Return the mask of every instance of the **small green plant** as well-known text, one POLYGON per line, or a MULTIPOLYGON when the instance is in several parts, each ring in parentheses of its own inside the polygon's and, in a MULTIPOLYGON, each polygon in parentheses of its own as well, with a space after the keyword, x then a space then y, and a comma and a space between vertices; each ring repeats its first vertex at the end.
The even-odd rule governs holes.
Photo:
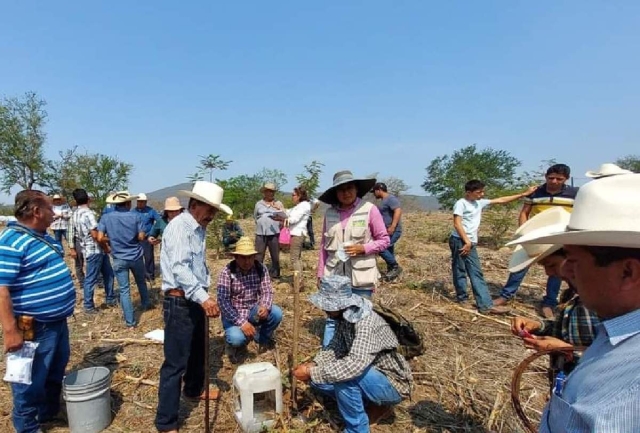
POLYGON ((513 208, 506 206, 501 206, 487 211, 484 216, 484 234, 483 238, 491 248, 498 249, 502 247, 509 239, 513 233, 516 227, 516 216, 513 208))

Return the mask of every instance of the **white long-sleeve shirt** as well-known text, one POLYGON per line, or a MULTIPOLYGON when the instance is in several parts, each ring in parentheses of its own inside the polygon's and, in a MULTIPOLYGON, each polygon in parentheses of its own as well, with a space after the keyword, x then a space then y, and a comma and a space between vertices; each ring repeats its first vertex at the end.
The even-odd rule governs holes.
POLYGON ((292 208, 287 211, 290 232, 292 236, 307 236, 307 222, 311 212, 311 204, 307 201, 302 201, 292 208))

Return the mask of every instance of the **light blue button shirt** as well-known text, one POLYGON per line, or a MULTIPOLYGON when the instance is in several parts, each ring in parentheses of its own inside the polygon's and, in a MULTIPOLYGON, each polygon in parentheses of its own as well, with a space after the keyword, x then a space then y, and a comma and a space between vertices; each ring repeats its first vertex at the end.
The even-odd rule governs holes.
POLYGON ((580 433, 584 432, 605 433, 625 433, 640 432, 640 309, 622 316, 604 321, 597 328, 597 336, 592 345, 586 350, 577 367, 568 377, 561 395, 553 395, 543 414, 539 432, 544 433, 580 433))

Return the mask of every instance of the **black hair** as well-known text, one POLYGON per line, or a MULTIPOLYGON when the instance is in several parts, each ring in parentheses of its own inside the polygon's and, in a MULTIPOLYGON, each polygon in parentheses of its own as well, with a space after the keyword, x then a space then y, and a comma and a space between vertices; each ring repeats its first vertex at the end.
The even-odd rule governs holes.
POLYGON ((627 259, 633 259, 640 260, 640 248, 607 247, 605 246, 585 246, 584 248, 594 257, 595 265, 599 267, 605 267, 615 262, 627 259))
POLYGON ((479 180, 475 179, 474 179, 465 183, 465 192, 471 192, 479 190, 485 188, 485 183, 479 180))
POLYGON ((564 164, 554 164, 547 169, 546 176, 547 176, 551 174, 556 174, 561 175, 567 178, 571 177, 570 176, 570 168, 568 165, 564 164))
POLYGON ((77 205, 84 205, 88 203, 89 201, 89 197, 85 189, 82 189, 78 188, 73 190, 72 195, 77 205))
POLYGON ((46 198, 46 194, 44 192, 37 190, 23 190, 16 195, 14 205, 14 215, 18 221, 26 220, 33 217, 33 210, 37 207, 43 207, 48 205, 46 198))

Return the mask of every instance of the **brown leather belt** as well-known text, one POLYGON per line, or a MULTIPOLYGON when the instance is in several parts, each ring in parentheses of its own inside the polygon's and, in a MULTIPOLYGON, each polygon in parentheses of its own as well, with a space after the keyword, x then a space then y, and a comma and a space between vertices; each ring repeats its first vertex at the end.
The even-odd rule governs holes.
POLYGON ((166 291, 165 290, 164 295, 167 296, 180 297, 184 298, 185 297, 185 293, 183 290, 179 289, 170 289, 166 291))

